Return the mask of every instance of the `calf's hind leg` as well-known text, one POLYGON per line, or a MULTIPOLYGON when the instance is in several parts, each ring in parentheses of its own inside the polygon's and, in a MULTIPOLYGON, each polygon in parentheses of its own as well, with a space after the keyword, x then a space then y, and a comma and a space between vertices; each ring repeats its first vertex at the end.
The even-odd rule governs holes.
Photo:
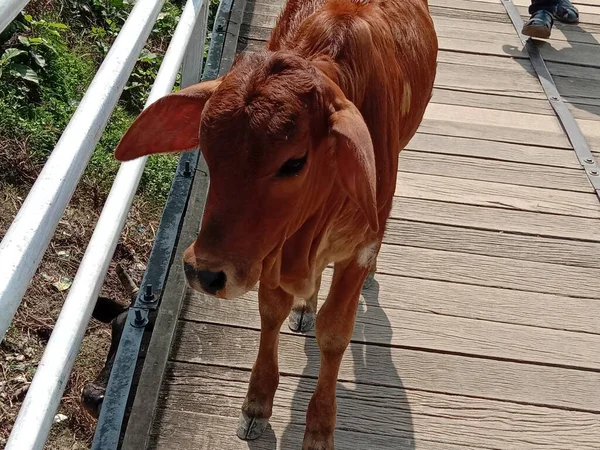
POLYGON ((305 435, 302 450, 334 450, 334 434, 336 419, 336 386, 340 364, 353 332, 358 303, 362 286, 369 271, 369 267, 361 266, 356 259, 346 262, 336 264, 330 292, 317 317, 316 326, 316 335, 321 354, 321 363, 319 376, 316 388, 308 407, 305 435))
POLYGON ((318 298, 321 282, 321 275, 319 275, 315 285, 315 290, 311 297, 305 300, 303 299, 295 299, 294 304, 290 313, 288 325, 291 330, 295 332, 304 333, 312 330, 315 326, 318 298))
POLYGON ((259 291, 259 308, 261 319, 261 329, 259 349, 257 358, 252 370, 248 391, 242 407, 242 412, 238 426, 237 434, 241 439, 248 440, 256 439, 262 435, 272 414, 273 399, 279 382, 278 359, 278 345, 280 328, 288 315, 293 303, 293 296, 287 293, 280 288, 274 289, 263 288, 260 284, 259 291))

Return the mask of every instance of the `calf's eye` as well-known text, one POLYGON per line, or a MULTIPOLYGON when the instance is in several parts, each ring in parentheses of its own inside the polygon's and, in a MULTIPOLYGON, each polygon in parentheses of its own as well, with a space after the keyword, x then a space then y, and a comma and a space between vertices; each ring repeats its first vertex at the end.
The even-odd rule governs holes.
POLYGON ((290 159, 283 164, 277 172, 277 176, 282 178, 287 177, 295 176, 302 170, 305 165, 307 161, 307 153, 305 155, 299 158, 294 158, 290 159))

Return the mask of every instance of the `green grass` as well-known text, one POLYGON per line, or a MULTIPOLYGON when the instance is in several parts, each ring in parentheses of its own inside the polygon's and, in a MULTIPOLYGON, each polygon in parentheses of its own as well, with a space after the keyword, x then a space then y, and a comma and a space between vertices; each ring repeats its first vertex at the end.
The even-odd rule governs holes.
MULTIPOLYGON (((27 149, 28 156, 38 167, 43 164, 54 147, 77 107, 104 56, 118 33, 131 8, 128 2, 120 0, 67 0, 61 12, 50 10, 38 12, 38 16, 19 16, 0 38, 0 55, 17 55, 0 62, 0 135, 13 145, 27 149)), ((173 0, 166 3, 143 53, 137 63, 120 100, 90 160, 84 177, 103 193, 108 192, 120 164, 113 158, 113 152, 121 137, 141 110, 146 100, 167 46, 177 24, 183 2, 173 0)), ((178 158, 170 154, 150 157, 141 181, 139 193, 152 203, 162 204, 168 194, 178 158)), ((213 15, 218 4, 217 0, 211 0, 213 15)), ((10 147, 3 150, 10 152, 10 147)))

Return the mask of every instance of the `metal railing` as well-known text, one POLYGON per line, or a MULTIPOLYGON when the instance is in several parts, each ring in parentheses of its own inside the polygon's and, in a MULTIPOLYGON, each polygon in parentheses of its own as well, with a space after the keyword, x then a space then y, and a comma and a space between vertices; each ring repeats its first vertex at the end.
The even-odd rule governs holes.
MULTIPOLYGON (((139 0, 136 4, 70 122, 28 196, 0 246, 0 338, 4 335, 61 217, 126 83, 128 77, 162 7, 164 0, 139 0)), ((121 165, 97 224, 14 426, 6 450, 42 449, 47 438, 52 422, 84 335, 145 166, 145 157, 121 165)), ((201 71, 208 14, 208 0, 188 0, 161 66, 147 102, 147 106, 171 91, 183 62, 182 87, 197 82, 201 71)))
POLYGON ((31 0, 2 0, 0 3, 0 34, 12 21, 23 9, 29 2, 31 0))
POLYGON ((86 92, 77 109, 0 244, 0 340, 3 338, 48 245, 97 143, 124 88, 136 61, 151 31, 165 0, 139 0, 134 8, 86 92))

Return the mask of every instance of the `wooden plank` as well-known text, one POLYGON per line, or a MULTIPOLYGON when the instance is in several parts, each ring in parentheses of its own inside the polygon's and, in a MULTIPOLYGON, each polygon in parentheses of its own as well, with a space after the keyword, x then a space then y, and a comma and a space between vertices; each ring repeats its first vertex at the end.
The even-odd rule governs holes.
MULTIPOLYGON (((538 164, 544 166, 577 169, 581 167, 574 152, 569 149, 562 149, 532 146, 495 141, 429 134, 418 132, 406 147, 404 152, 411 151, 449 155, 466 156, 491 160, 518 162, 526 164, 538 164)), ((406 153, 401 153, 402 159, 406 153)))
MULTIPOLYGON (((466 0, 433 0, 429 2, 430 12, 434 18, 444 17, 485 22, 489 23, 493 22, 510 24, 510 20, 499 2, 492 1, 487 4, 481 2, 466 0)), ((250 9, 263 14, 270 14, 277 15, 283 7, 284 0, 276 0, 269 2, 265 0, 251 1, 250 9)), ((596 33, 600 32, 600 28, 591 22, 596 22, 595 18, 590 22, 582 18, 582 22, 576 27, 584 33, 596 33)), ((573 26, 557 23, 554 27, 559 29, 574 30, 573 26)), ((525 8, 521 8, 524 17, 529 16, 526 13, 525 8)))
POLYGON ((600 242, 600 228, 596 219, 548 214, 543 214, 515 209, 504 209, 495 207, 486 207, 415 198, 403 197, 394 197, 391 214, 392 218, 443 224, 481 229, 518 233, 533 236, 557 237, 571 239, 577 239, 600 242))
MULTIPOLYGON (((376 274, 378 286, 365 291, 360 298, 367 307, 381 307, 386 311, 399 310, 467 318, 483 321, 497 322, 510 324, 598 334, 600 330, 600 324, 596 316, 588 313, 598 308, 597 299, 588 299, 487 287, 392 275, 376 274), (371 291, 378 289, 377 295, 372 295, 371 291), (426 302, 422 299, 426 292, 426 302)), ((332 270, 328 268, 325 274, 321 298, 323 299, 328 291, 332 270)), ((365 311, 361 309, 363 316, 365 311)))
MULTIPOLYGON (((590 5, 585 3, 580 5, 579 3, 578 8, 581 15, 588 14, 596 14, 596 15, 600 14, 600 7, 597 5, 590 5)), ((530 4, 530 0, 512 0, 516 6, 524 8, 528 8, 530 4)), ((475 0, 477 1, 487 3, 497 3, 498 0, 475 0)))
POLYGON ((595 268, 600 269, 600 259, 594 256, 600 254, 600 243, 585 242, 571 240, 528 236, 517 234, 493 231, 488 231, 437 224, 392 219, 387 225, 384 242, 391 244, 468 253, 514 259, 564 265, 595 268))
MULTIPOLYGON (((444 104, 504 110, 536 114, 553 115, 555 114, 546 98, 531 98, 523 96, 509 96, 496 92, 473 91, 464 86, 464 81, 462 86, 448 85, 449 77, 445 77, 438 71, 439 82, 435 85, 431 102, 444 104)), ((592 117, 580 117, 594 120, 597 116, 589 114, 592 117)), ((462 67, 457 67, 458 71, 462 67)), ((537 93, 532 95, 537 97, 537 93)))
MULTIPOLYGON (((564 132, 562 136, 557 130, 553 132, 536 130, 535 128, 528 129, 510 126, 476 123, 466 121, 454 120, 458 117, 447 116, 446 118, 438 117, 434 119, 426 116, 420 126, 419 131, 424 133, 463 137, 477 139, 501 141, 511 143, 562 148, 572 148, 564 132)), ((590 136, 589 132, 584 132, 590 148, 595 153, 600 153, 600 139, 596 136, 590 136)), ((537 116, 543 117, 551 121, 558 121, 554 116, 537 116)), ((497 111, 502 113, 521 114, 508 111, 497 111)), ((440 104, 430 103, 429 109, 440 104)), ((598 123, 589 120, 585 122, 598 123)), ((441 105, 443 107, 452 105, 441 105)))
POLYGON ((553 214, 593 218, 600 219, 600 204, 594 194, 562 191, 540 188, 520 186, 494 182, 470 180, 432 175, 408 173, 402 173, 398 178, 396 190, 396 196, 457 203, 553 214))
POLYGON ((432 17, 442 17, 462 19, 468 18, 472 20, 483 21, 496 22, 510 24, 510 20, 508 16, 505 12, 497 11, 483 11, 471 10, 471 11, 460 8, 442 7, 429 4, 429 9, 432 17))
POLYGON ((554 79, 556 86, 563 97, 570 102, 579 104, 580 105, 587 105, 600 106, 600 88, 597 80, 591 80, 580 78, 568 78, 560 76, 555 76, 554 79))
POLYGON ((512 68, 506 68, 486 67, 478 65, 466 65, 452 64, 438 61, 435 86, 440 88, 460 90, 479 93, 546 100, 547 99, 536 76, 526 70, 517 71, 512 68))
POLYGON ((598 69, 591 67, 584 67, 574 66, 562 63, 547 61, 546 63, 548 68, 553 76, 553 77, 560 76, 568 78, 578 78, 600 81, 600 72, 598 69))
MULTIPOLYGON (((463 12, 463 15, 455 15, 459 18, 462 17, 469 19, 480 20, 481 15, 474 15, 475 12, 482 13, 486 13, 490 16, 490 20, 495 19, 495 16, 506 16, 506 12, 499 1, 492 0, 489 2, 484 2, 477 0, 430 0, 429 3, 432 15, 447 15, 446 9, 463 12)), ((600 25, 600 15, 596 14, 580 14, 580 22, 595 25, 600 25)), ((529 17, 528 8, 525 6, 516 6, 523 17, 529 17)))
MULTIPOLYGON (((504 70, 512 70, 521 73, 524 71, 534 76, 535 72, 529 60, 525 59, 524 60, 518 59, 507 58, 495 55, 485 55, 465 53, 459 53, 450 51, 440 50, 438 53, 438 62, 448 63, 462 65, 466 65, 486 67, 504 70)), ((573 67, 562 63, 561 67, 573 68, 573 67)))
MULTIPOLYGON (((523 96, 545 100, 545 96, 541 89, 528 59, 509 59, 492 55, 478 55, 449 52, 441 50, 438 56, 438 73, 437 86, 442 87, 468 89, 475 92, 488 92, 501 93, 517 96, 523 96), (450 66, 446 64, 453 64, 477 66, 469 70, 473 72, 470 76, 464 77, 464 68, 450 66), (481 80, 487 80, 483 84, 481 80)), ((571 77, 600 78, 600 71, 591 68, 581 67, 574 67, 564 64, 547 61, 548 65, 553 75, 559 75, 571 77)), ((567 96, 569 101, 578 102, 584 101, 593 92, 598 92, 588 83, 567 83, 558 79, 558 84, 563 95, 567 96)), ((245 38, 241 38, 240 47, 254 51, 265 46, 258 40, 245 38)), ((279 10, 278 6, 259 4, 260 10, 277 14, 279 10)), ((598 112, 596 108, 592 112, 595 116, 598 112)))
POLYGON ((457 178, 505 183, 524 186, 543 187, 549 189, 593 193, 594 191, 583 169, 569 169, 532 164, 524 164, 517 162, 509 162, 435 153, 405 151, 400 154, 399 170, 403 172, 445 176, 450 176, 457 178))
MULTIPOLYGON (((506 111, 448 105, 430 103, 420 126, 419 131, 427 133, 507 142, 521 144, 565 148, 572 148, 556 117, 521 113, 506 111)), ((600 149, 600 131, 597 120, 576 120, 585 136, 591 150, 597 153, 600 149)))
MULTIPOLYGON (((555 113, 546 98, 532 98, 520 96, 514 96, 498 95, 498 92, 493 93, 475 92, 467 90, 459 86, 457 87, 434 87, 433 96, 431 102, 435 103, 483 108, 553 116, 555 113)), ((583 119, 600 121, 600 106, 580 104, 576 103, 581 99, 571 97, 569 102, 567 104, 571 112, 576 119, 583 119)))
MULTIPOLYGON (((598 309, 598 299, 586 298, 574 298, 562 295, 537 293, 410 277, 377 273, 377 285, 361 293, 361 316, 371 307, 383 308, 386 313, 390 311, 407 311, 534 327, 599 334, 600 324, 596 316, 589 313, 598 309), (426 292, 426 302, 422 299, 426 292)), ((182 317, 191 320, 238 325, 233 319, 238 314, 245 319, 244 313, 257 314, 255 293, 250 293, 232 303, 212 301, 190 291, 186 309, 182 317), (229 312, 224 310, 231 307, 229 312), (192 312, 188 313, 188 306, 192 312)), ((327 268, 324 272, 320 299, 321 303, 328 293, 333 269, 327 268)), ((254 323, 258 328, 259 323, 257 315, 252 322, 246 322, 245 326, 254 323)), ((360 342, 364 341, 364 335, 359 333, 354 338, 360 342)), ((397 318, 403 314, 394 314, 397 318)))
MULTIPOLYGON (((600 344, 600 335, 538 327, 525 326, 495 321, 479 320, 451 315, 433 314, 431 310, 421 312, 389 306, 394 304, 393 296, 398 292, 393 290, 398 286, 395 279, 389 276, 383 278, 376 287, 365 291, 362 306, 357 316, 353 341, 398 347, 474 356, 478 357, 591 369, 597 369, 600 365, 596 357, 600 344), (388 285, 383 283, 392 280, 388 285)), ((200 322, 248 327, 260 329, 256 292, 250 292, 230 305, 231 301, 213 301, 201 294, 190 292, 182 318, 200 322)), ((321 298, 325 296, 329 289, 331 272, 325 274, 321 298)), ((560 305, 547 305, 552 309, 560 310, 560 305)), ((422 300, 422 308, 427 310, 428 304, 422 300)), ((281 331, 288 333, 286 324, 281 331)), ((585 312, 580 308, 578 316, 585 312)), ((422 292, 417 298, 423 298, 422 292)), ((597 312, 597 306, 591 310, 597 312)))
MULTIPOLYGON (((475 30, 454 28, 437 27, 438 44, 441 49, 459 52, 467 52, 511 57, 516 58, 528 58, 528 53, 522 48, 522 44, 516 35, 487 33, 475 30)), ((600 46, 582 43, 557 40, 550 43, 540 43, 540 50, 545 60, 595 67, 600 67, 600 46)), ((273 16, 268 16, 256 13, 251 13, 248 20, 241 26, 241 36, 259 40, 267 40, 270 36, 275 19, 273 16)))
MULTIPOLYGON (((449 89, 467 90, 477 92, 485 92, 485 86, 472 81, 462 80, 453 73, 460 72, 463 66, 475 66, 471 73, 485 75, 486 71, 493 70, 499 74, 500 81, 491 81, 495 94, 502 94, 504 79, 513 80, 518 89, 513 96, 520 97, 535 98, 540 95, 539 83, 529 60, 516 58, 508 59, 490 55, 475 55, 463 53, 440 51, 438 55, 438 66, 444 71, 444 65, 453 64, 460 67, 448 66, 447 72, 441 72, 438 76, 438 87, 443 87, 447 84, 449 89)), ((547 61, 547 65, 554 78, 561 95, 569 102, 596 105, 600 94, 600 70, 594 68, 564 64, 547 61), (588 82, 592 80, 597 82, 588 82)), ((600 116, 600 107, 596 106, 595 108, 589 108, 590 113, 596 118, 600 116)), ((540 100, 546 100, 544 95, 540 100)))
MULTIPOLYGON (((456 31, 442 34, 438 33, 438 41, 439 47, 445 50, 456 51, 464 51, 485 54, 525 58, 528 57, 526 52, 519 48, 517 39, 515 34, 513 45, 508 45, 504 48, 501 43, 491 42, 493 43, 474 40, 470 40, 464 37, 463 33, 456 31)), ((268 40, 271 33, 271 28, 247 23, 245 22, 241 27, 240 35, 247 38, 257 40, 268 40)), ((580 51, 575 54, 568 53, 569 59, 565 58, 562 53, 552 54, 554 61, 574 63, 573 57, 577 62, 580 51)), ((253 18, 253 22, 261 23, 262 22, 253 18)))
MULTIPOLYGON (((488 399, 591 411, 598 411, 598 397, 590 394, 597 389, 600 374, 594 372, 467 357, 455 355, 418 351, 352 342, 345 355, 340 369, 339 382, 351 381, 361 385, 384 386, 419 390, 488 399)), ((180 321, 179 346, 173 350, 172 359, 176 361, 237 367, 249 370, 254 362, 257 353, 259 333, 257 329, 246 329, 203 323, 180 321)), ((318 376, 320 354, 314 338, 294 335, 289 332, 282 332, 279 337, 280 373, 313 377, 318 376)), ((391 330, 386 336, 391 338, 391 330)))
MULTIPOLYGON (((440 122, 485 126, 489 140, 499 140, 512 141, 520 139, 527 140, 523 143, 536 145, 540 140, 553 147, 564 146, 571 148, 557 118, 549 116, 478 108, 474 108, 430 103, 425 114, 425 119, 440 122), (511 140, 503 134, 503 130, 514 130, 520 135, 511 140), (558 141, 553 145, 550 141, 558 141), (492 134, 497 130, 497 135, 492 134)), ((591 147, 600 147, 600 128, 596 121, 584 120, 577 120, 578 124, 585 135, 591 147)))
MULTIPOLYGON (((474 31, 487 35, 494 34, 488 38, 503 39, 502 35, 515 36, 516 32, 512 23, 478 20, 472 20, 466 16, 461 18, 437 16, 433 16, 436 29, 445 30, 451 28, 474 31)), ((597 44, 600 40, 600 33, 588 32, 572 27, 567 29, 555 27, 552 31, 552 41, 556 40, 577 43, 597 44)))
POLYGON ((585 268, 486 256, 457 252, 391 245, 383 245, 378 258, 378 271, 382 273, 437 280, 486 286, 587 298, 600 298, 600 284, 593 281, 600 279, 600 270, 593 268, 585 268))
MULTIPOLYGON (((295 421, 286 423, 277 416, 270 420, 271 425, 259 440, 248 442, 240 440, 235 433, 238 421, 238 416, 224 416, 213 413, 208 414, 189 411, 179 411, 168 402, 152 437, 152 444, 150 448, 170 450, 177 448, 181 450, 257 450, 287 450, 301 446, 304 434, 304 425, 295 421)), ((414 443, 408 438, 375 435, 337 428, 335 438, 335 444, 342 449, 386 449, 401 450, 414 448, 414 443)), ((437 442, 419 439, 419 450, 478 450, 482 447, 476 447, 437 442)))
MULTIPOLYGON (((548 449, 563 449, 569 444, 578 449, 593 449, 599 432, 597 416, 593 414, 504 403, 386 387, 373 388, 372 386, 343 382, 337 386, 337 429, 362 432, 377 439, 379 446, 374 448, 393 449, 424 448, 428 442, 450 443, 456 445, 495 448, 505 444, 509 448, 548 449)), ((164 391, 166 408, 235 418, 245 395, 249 374, 246 370, 173 364, 174 382, 164 391)), ((289 423, 305 424, 306 408, 315 386, 314 379, 282 376, 274 402, 272 428, 287 428, 289 423)), ((293 442, 284 430, 280 449, 298 448, 302 440, 293 442)), ((341 448, 358 448, 353 445, 341 448)))
POLYGON ((239 37, 238 42, 237 53, 247 52, 251 53, 252 52, 260 51, 265 49, 265 41, 259 41, 242 37, 239 37))

